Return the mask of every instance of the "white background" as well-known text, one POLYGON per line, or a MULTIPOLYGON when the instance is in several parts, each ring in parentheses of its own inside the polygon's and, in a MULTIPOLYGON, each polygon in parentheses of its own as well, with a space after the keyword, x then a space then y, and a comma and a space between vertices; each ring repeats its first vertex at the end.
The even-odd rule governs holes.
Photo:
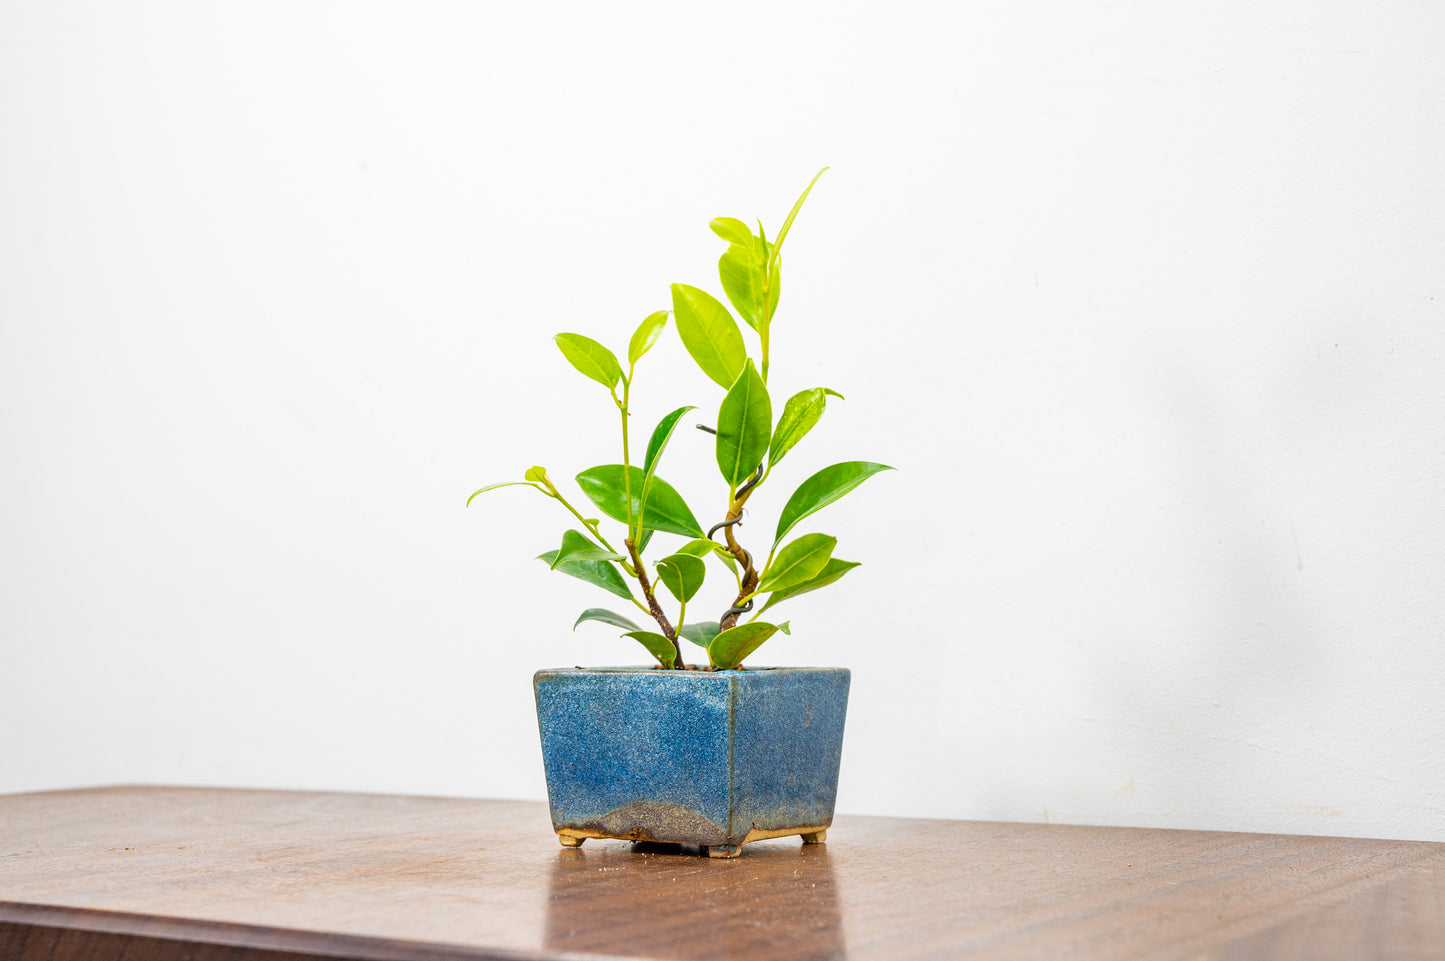
MULTIPOLYGON (((789 237, 773 353, 773 393, 826 384, 846 394, 753 501, 758 542, 791 488, 817 466, 854 458, 898 466, 815 518, 862 567, 834 590, 791 603, 795 634, 765 646, 757 663, 842 664, 855 672, 838 809, 848 812, 1445 839, 1445 25, 1438 2, 1005 3, 956 4, 0 3, 0 792, 130 781, 542 798, 530 684, 535 667, 638 661, 630 643, 572 617, 609 597, 530 558, 556 544, 569 518, 530 490, 503 489, 463 509, 469 491, 541 463, 558 479, 617 458, 615 414, 602 388, 572 372, 549 338, 579 330, 621 349, 678 280, 717 290, 712 216, 761 217, 772 231, 817 168, 831 164, 789 237)), ((635 400, 641 435, 672 406, 721 400, 669 332, 639 372, 635 400)), ((722 517, 709 439, 687 427, 674 443, 665 472, 706 519, 722 517)))

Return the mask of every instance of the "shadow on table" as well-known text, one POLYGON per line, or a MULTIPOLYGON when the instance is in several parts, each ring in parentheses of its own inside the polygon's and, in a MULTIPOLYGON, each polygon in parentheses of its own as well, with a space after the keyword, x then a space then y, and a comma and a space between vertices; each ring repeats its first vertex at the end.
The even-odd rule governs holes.
POLYGON ((546 951, 617 954, 699 961, 707 959, 839 959, 847 956, 840 909, 840 895, 825 845, 800 845, 796 837, 751 843, 736 860, 709 859, 697 847, 591 840, 582 848, 559 850, 550 872, 543 947, 546 951))

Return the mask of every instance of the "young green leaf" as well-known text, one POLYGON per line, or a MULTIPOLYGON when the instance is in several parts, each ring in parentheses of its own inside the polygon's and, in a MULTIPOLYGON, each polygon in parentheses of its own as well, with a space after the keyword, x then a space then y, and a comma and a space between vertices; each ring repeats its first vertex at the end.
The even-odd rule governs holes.
POLYGON ((706 649, 719 632, 719 626, 717 620, 710 620, 683 625, 678 630, 678 635, 686 639, 692 643, 706 649))
POLYGON ((703 583, 706 571, 703 561, 698 557, 683 553, 674 553, 657 562, 658 578, 678 600, 685 604, 692 599, 703 583))
POLYGON ((638 640, 666 669, 672 669, 676 662, 676 649, 671 641, 663 635, 652 632, 639 630, 627 633, 622 636, 638 640))
POLYGON ((781 590, 775 590, 760 610, 759 615, 777 604, 789 599, 829 585, 837 581, 849 571, 861 565, 857 562, 851 562, 831 557, 822 571, 806 582, 781 590))
MULTIPOLYGON (((612 562, 600 561, 573 561, 556 565, 555 570, 598 586, 624 599, 635 600, 616 565, 612 562)), ((554 550, 540 555, 536 558, 551 566, 558 552, 554 550)))
POLYGON ((681 417, 696 408, 692 406, 683 406, 665 415, 655 428, 651 436, 646 452, 644 463, 644 471, 650 476, 655 470, 658 459, 672 436, 681 417))
MULTIPOLYGON (((640 504, 650 505, 651 491, 660 457, 676 428, 678 422, 683 415, 696 408, 689 406, 685 406, 675 410, 664 416, 652 433, 646 453, 640 498, 640 504)), ((637 516, 637 524, 645 527, 646 511, 645 506, 637 516)))
POLYGON ((708 646, 708 653, 711 664, 716 670, 732 670, 737 668, 744 659, 778 631, 788 633, 788 623, 776 625, 764 622, 752 621, 718 633, 708 646))
POLYGON ((725 294, 739 314, 753 329, 760 330, 765 320, 766 291, 765 281, 768 253, 760 240, 749 236, 748 242, 731 244, 724 252, 718 262, 719 278, 725 294))
POLYGON ((673 284, 671 288, 673 300, 673 310, 678 332, 688 352, 706 375, 725 389, 729 388, 742 370, 746 356, 746 349, 736 323, 726 307, 705 291, 683 284, 673 284))
POLYGON ((527 481, 546 484, 548 480, 545 468, 540 466, 533 466, 524 472, 524 479, 527 481))
POLYGON ((775 466, 819 421, 825 409, 827 395, 832 394, 841 398, 840 394, 825 388, 814 388, 799 392, 788 399, 773 434, 768 453, 769 467, 775 466))
POLYGON ((716 442, 717 463, 724 478, 732 489, 736 489, 756 470, 766 454, 771 436, 772 410, 767 390, 752 360, 748 359, 743 370, 729 390, 719 409, 716 442))
POLYGON ((805 583, 818 575, 825 567, 837 543, 836 538, 826 534, 814 533, 801 536, 783 547, 762 575, 757 590, 758 594, 786 590, 805 583))
POLYGON ((581 623, 589 621, 596 621, 604 623, 631 631, 642 630, 636 623, 621 615, 605 609, 591 608, 582 612, 574 624, 574 631, 581 623))
POLYGON ((714 541, 704 538, 699 538, 687 542, 676 549, 676 553, 690 554, 697 557, 704 558, 711 554, 721 558, 730 570, 736 572, 736 561, 732 554, 722 545, 714 541))
POLYGON ((651 348, 659 338, 666 324, 668 311, 664 310, 652 313, 644 319, 630 340, 628 354, 630 365, 635 365, 651 348))
POLYGON ((625 560, 622 556, 606 550, 596 544, 584 534, 575 530, 569 530, 564 533, 561 546, 551 562, 551 568, 555 570, 563 563, 585 561, 614 561, 625 560))
MULTIPOLYGON (((673 487, 661 478, 654 476, 650 483, 643 527, 687 537, 701 537, 703 532, 693 513, 673 487)), ((586 496, 607 516, 625 524, 628 519, 624 466, 619 463, 594 467, 577 474, 576 482, 586 496)), ((644 475, 642 468, 633 465, 630 470, 630 487, 632 495, 632 513, 635 518, 640 512, 644 475)))
POLYGON ((544 493, 548 493, 545 489, 538 484, 527 481, 517 481, 513 482, 503 482, 485 486, 473 492, 468 498, 466 504, 468 507, 474 498, 482 493, 501 488, 511 486, 527 486, 535 488, 544 493))
POLYGON ((780 257, 781 248, 793 222, 816 182, 830 168, 825 165, 816 175, 796 202, 778 233, 770 255, 770 268, 776 265, 780 257))
POLYGON ((745 223, 735 218, 715 218, 709 224, 710 228, 716 235, 732 244, 749 245, 753 239, 753 235, 745 223))
POLYGON ((822 469, 803 482, 789 498, 780 516, 775 537, 775 545, 799 521, 844 496, 876 473, 893 468, 881 464, 869 462, 842 462, 822 469))
POLYGON ((596 341, 583 335, 572 333, 559 333, 553 339, 566 358, 579 372, 611 389, 618 384, 622 376, 621 366, 613 352, 596 341))

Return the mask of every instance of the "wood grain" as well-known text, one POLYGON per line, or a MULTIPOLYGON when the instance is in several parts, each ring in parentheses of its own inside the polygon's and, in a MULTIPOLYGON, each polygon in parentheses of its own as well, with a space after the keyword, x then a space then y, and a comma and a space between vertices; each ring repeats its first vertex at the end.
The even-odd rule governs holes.
POLYGON ((543 804, 391 796, 136 787, 0 796, 0 957, 8 961, 134 961, 297 961, 315 958, 436 961, 595 956, 695 959, 1015 959, 1059 956, 1080 959, 1445 959, 1445 845, 1418 842, 838 816, 825 844, 804 846, 795 838, 756 842, 733 861, 702 858, 696 851, 595 840, 576 850, 559 847, 543 804))

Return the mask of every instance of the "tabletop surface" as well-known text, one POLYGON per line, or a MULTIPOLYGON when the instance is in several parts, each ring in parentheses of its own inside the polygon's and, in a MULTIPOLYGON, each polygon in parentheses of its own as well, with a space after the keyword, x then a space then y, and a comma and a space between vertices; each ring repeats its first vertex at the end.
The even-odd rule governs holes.
POLYGON ((692 849, 591 840, 578 850, 559 847, 541 803, 326 793, 151 787, 112 788, 0 796, 0 956, 10 961, 126 958, 274 961, 309 958, 435 961, 484 958, 885 959, 1068 957, 1072 959, 1445 958, 1445 844, 1299 836, 839 816, 823 844, 804 846, 795 838, 756 842, 734 860, 709 859, 692 849))

